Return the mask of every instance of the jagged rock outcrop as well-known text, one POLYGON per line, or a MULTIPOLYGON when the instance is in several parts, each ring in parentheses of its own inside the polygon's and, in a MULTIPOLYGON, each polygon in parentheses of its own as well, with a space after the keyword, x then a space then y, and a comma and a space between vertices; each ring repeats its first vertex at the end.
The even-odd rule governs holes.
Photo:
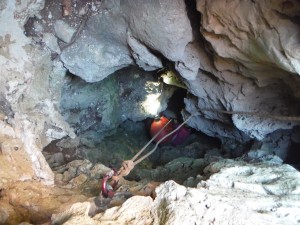
POLYGON ((68 135, 74 137, 74 133, 67 123, 63 119, 58 109, 63 78, 66 71, 60 62, 51 60, 50 52, 41 49, 32 42, 31 38, 26 37, 24 33, 24 25, 29 17, 31 17, 38 13, 44 6, 44 1, 38 0, 34 1, 2 1, 0 7, 0 23, 1 27, 0 32, 0 41, 1 45, 0 54, 0 62, 1 68, 0 77, 1 85, 0 89, 1 103, 0 111, 1 117, 0 126, 1 152, 0 150, 1 164, 1 183, 11 179, 14 180, 26 180, 37 179, 49 184, 53 183, 53 174, 41 152, 43 147, 53 140, 68 135))
POLYGON ((300 220, 298 212, 299 208, 300 193, 299 184, 300 173, 290 166, 264 163, 250 164, 243 162, 237 162, 230 160, 222 160, 211 164, 203 171, 207 174, 212 174, 208 180, 200 182, 196 188, 188 188, 178 185, 173 181, 169 181, 164 183, 156 189, 156 197, 154 201, 149 197, 135 196, 127 200, 122 206, 114 207, 96 215, 92 218, 88 216, 91 205, 89 202, 74 204, 69 210, 52 216, 52 223, 59 224, 123 224, 127 222, 131 224, 207 224, 211 223, 220 224, 282 224, 298 224, 300 220))
MULTIPOLYGON (((291 129, 296 123, 283 122, 272 120, 271 115, 297 115, 299 109, 294 97, 299 97, 299 56, 297 50, 297 35, 299 31, 299 25, 294 19, 300 8, 299 1, 256 1, 246 2, 235 0, 226 5, 221 1, 198 1, 197 8, 201 14, 201 23, 200 32, 210 45, 213 56, 212 61, 201 65, 199 74, 190 82, 190 91, 199 98, 195 100, 189 99, 186 104, 195 105, 199 108, 213 108, 238 111, 258 112, 252 116, 234 115, 232 118, 234 126, 230 126, 229 133, 223 130, 230 122, 226 120, 226 116, 209 112, 204 112, 204 118, 190 122, 195 127, 210 135, 214 133, 221 137, 230 136, 237 140, 245 140, 244 136, 241 136, 241 131, 249 137, 254 137, 261 140, 269 134, 279 129, 291 129), (258 117, 259 112, 266 112, 268 116, 258 117), (217 122, 211 120, 221 121, 221 124, 217 122)), ((209 56, 202 55, 201 61, 205 60, 209 56)))
POLYGON ((172 0, 163 1, 145 2, 140 0, 136 1, 128 0, 126 1, 115 0, 111 1, 103 1, 101 6, 102 12, 91 16, 88 20, 81 37, 79 37, 75 44, 65 49, 62 53, 61 58, 67 68, 73 73, 79 76, 83 79, 89 82, 99 81, 116 71, 135 63, 146 70, 154 70, 162 67, 161 59, 156 56, 158 53, 173 61, 180 61, 185 52, 185 47, 192 39, 192 32, 189 20, 186 14, 185 5, 183 0, 170 1, 172 0))
MULTIPOLYGON (((191 2, 177 1, 155 1, 145 4, 138 1, 115 1, 102 1, 101 6, 89 16, 81 34, 73 44, 63 49, 61 58, 67 68, 78 76, 89 82, 99 81, 121 68, 136 64, 146 71, 154 70, 163 66, 162 61, 166 59, 172 62, 175 68, 185 80, 191 95, 186 98, 186 110, 191 113, 207 108, 223 110, 254 112, 254 115, 236 115, 230 116, 205 110, 202 116, 190 120, 189 125, 211 136, 220 138, 225 145, 230 139, 242 144, 254 138, 263 141, 267 136, 280 129, 291 129, 298 123, 287 121, 273 120, 272 115, 299 115, 298 96, 299 82, 299 58, 295 49, 299 27, 295 19, 300 7, 298 1, 276 1, 244 2, 236 0, 225 6, 221 1, 197 1, 195 6, 191 2), (228 13, 228 7, 230 7, 234 13, 228 13)), ((279 149, 286 150, 289 145, 288 140, 285 144, 275 146, 279 149)))

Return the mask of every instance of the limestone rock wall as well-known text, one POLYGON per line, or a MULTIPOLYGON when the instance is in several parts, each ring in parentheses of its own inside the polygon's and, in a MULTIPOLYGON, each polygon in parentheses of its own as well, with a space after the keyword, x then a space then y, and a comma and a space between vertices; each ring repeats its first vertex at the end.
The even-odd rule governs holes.
POLYGON ((26 37, 24 33, 24 25, 28 18, 38 13, 44 7, 44 1, 36 0, 38 1, 2 1, 0 13, 0 40, 1 44, 0 55, 0 62, 1 68, 0 75, 1 87, 0 85, 1 105, 0 109, 1 117, 0 125, 1 149, 0 153, 1 163, 1 183, 11 179, 17 179, 24 180, 37 179, 49 184, 53 183, 53 174, 41 152, 42 148, 52 140, 67 135, 74 136, 73 132, 57 110, 57 106, 60 96, 60 88, 65 70, 60 62, 51 62, 50 52, 44 51, 33 45, 31 39, 26 37))
POLYGON ((199 31, 205 40, 206 51, 200 51, 199 61, 201 62, 198 75, 188 81, 190 85, 190 90, 197 98, 191 97, 186 101, 188 111, 192 112, 204 108, 211 108, 235 111, 257 112, 251 116, 239 115, 229 116, 218 113, 204 112, 202 117, 191 121, 190 125, 210 135, 218 136, 223 139, 228 137, 240 141, 244 141, 250 138, 262 140, 269 134, 279 129, 290 129, 299 123, 286 121, 278 121, 271 118, 272 115, 299 115, 299 53, 298 49, 299 31, 298 15, 300 6, 298 1, 242 1, 236 0, 225 3, 217 0, 209 1, 197 0, 197 9, 201 14, 201 23, 199 31), (267 116, 260 117, 258 113, 266 113, 267 116))
POLYGON ((76 44, 65 49, 62 53, 61 58, 65 65, 72 73, 76 74, 88 82, 93 82, 101 80, 115 71, 133 64, 137 64, 146 70, 154 70, 162 67, 161 57, 157 57, 157 54, 173 61, 181 61, 186 46, 192 39, 192 30, 185 9, 185 4, 183 0, 152 1, 146 3, 140 0, 136 1, 130 0, 124 1, 114 0, 112 1, 103 1, 101 6, 100 13, 91 16, 87 22, 87 25, 83 31, 83 35, 76 40, 76 44))

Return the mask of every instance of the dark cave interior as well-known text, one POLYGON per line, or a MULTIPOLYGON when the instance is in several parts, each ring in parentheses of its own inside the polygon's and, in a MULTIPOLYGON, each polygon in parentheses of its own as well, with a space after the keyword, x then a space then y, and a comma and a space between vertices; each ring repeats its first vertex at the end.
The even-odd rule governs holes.
MULTIPOLYGON (((105 101, 113 100, 113 104, 118 104, 117 95, 106 96, 104 100, 97 96, 97 92, 92 93, 90 90, 87 92, 92 95, 95 101, 90 101, 90 106, 82 108, 80 104, 87 104, 86 100, 79 101, 77 106, 71 109, 73 115, 82 114, 78 117, 74 116, 69 121, 70 125, 76 130, 77 136, 87 132, 97 145, 102 141, 98 138, 97 133, 105 132, 105 129, 99 125, 103 119, 102 113, 96 108, 105 101)), ((24 27, 26 36, 34 37, 35 41, 43 46, 42 39, 42 35, 37 28, 40 26, 44 26, 43 32, 53 32, 53 27, 42 25, 53 23, 52 18, 48 17, 48 11, 55 12, 58 14, 51 15, 57 19, 62 18, 61 14, 56 12, 60 10, 54 10, 57 6, 56 2, 46 1, 45 7, 41 12, 43 19, 35 17, 29 19, 24 27)), ((185 0, 187 12, 192 27, 194 40, 204 43, 204 47, 209 48, 209 43, 205 41, 198 31, 200 29, 201 17, 201 13, 197 11, 196 0, 185 0)), ((202 133, 192 129, 192 139, 197 136, 201 136, 202 141, 209 143, 214 147, 222 149, 221 151, 228 157, 238 157, 248 152, 251 148, 251 143, 241 143, 240 147, 244 150, 232 153, 228 153, 228 151, 222 142, 216 138, 209 137, 202 133)), ((177 120, 182 123, 181 110, 185 108, 184 98, 189 94, 187 90, 178 87, 174 92, 168 103, 167 109, 176 113, 177 120)), ((94 90, 101 89, 101 83, 89 84, 69 72, 66 76, 66 83, 69 83, 69 87, 73 92, 77 92, 79 97, 83 93, 83 89, 94 89, 94 90)), ((287 157, 284 161, 296 167, 300 165, 300 155, 297 150, 299 147, 299 143, 293 141, 288 152, 287 157)), ((77 158, 83 158, 88 155, 83 149, 75 147, 76 149, 70 149, 64 151, 68 152, 69 160, 77 158), (77 151, 77 154, 72 153, 72 151, 77 151)), ((139 129, 144 125, 144 134, 146 138, 142 139, 140 145, 149 138, 148 128, 153 118, 148 118, 141 122, 136 122, 139 129)), ((115 129, 120 129, 124 123, 133 123, 129 126, 134 127, 134 121, 126 120, 120 122, 116 115, 121 112, 113 111, 113 115, 112 120, 117 123, 122 124, 112 128, 108 133, 113 134, 115 129)), ((118 79, 125 83, 130 80, 122 80, 120 75, 119 78, 111 78, 105 79, 104 83, 111 88, 115 88, 115 85, 119 83, 118 79)), ((165 159, 160 161, 157 159, 162 157, 162 150, 155 153, 150 159, 157 166, 169 161, 165 159)), ((75 13, 70 17, 65 19, 76 27, 81 22, 81 17, 75 13)), ((130 88, 126 88, 121 94, 129 98, 134 90, 130 88)), ((175 66, 161 55, 159 55, 162 59, 163 63, 167 68, 170 63, 173 70, 175 66)), ((67 105, 69 93, 65 94, 63 89, 63 96, 62 105, 67 105)), ((52 148, 60 140, 56 140, 45 147, 44 151, 48 151, 50 147, 52 148)), ((75 11, 77 12, 83 3, 76 5, 75 11)), ((188 155, 184 153, 183 154, 175 153, 177 157, 188 155)), ((65 44, 59 40, 59 44, 62 48, 65 44)), ((158 79, 153 72, 152 78, 158 79)), ((53 59, 57 57, 57 54, 53 54, 53 59)), ((66 111, 62 113, 63 117, 67 112, 66 111)), ((102 159, 96 157, 98 161, 102 159)), ((89 1, 92 2, 97 3, 97 1, 89 1)), ((110 129, 108 126, 104 128, 110 129)), ((93 156, 88 157, 93 159, 93 156)), ((226 117, 230 119, 231 116, 226 117)))

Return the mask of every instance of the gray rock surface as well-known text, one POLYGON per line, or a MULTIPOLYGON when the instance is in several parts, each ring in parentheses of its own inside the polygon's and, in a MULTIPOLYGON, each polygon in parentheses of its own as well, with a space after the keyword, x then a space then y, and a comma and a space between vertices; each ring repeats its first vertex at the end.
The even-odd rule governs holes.
POLYGON ((212 163, 204 170, 206 174, 211 174, 210 178, 205 181, 201 181, 196 188, 187 188, 177 184, 173 181, 168 181, 159 186, 156 190, 156 197, 154 201, 150 197, 136 196, 130 198, 121 206, 108 209, 104 212, 96 215, 92 218, 87 215, 91 206, 89 202, 81 203, 77 203, 68 210, 62 213, 52 216, 52 222, 56 224, 124 224, 127 220, 132 224, 207 224, 211 223, 220 224, 235 224, 239 225, 252 224, 298 224, 300 220, 299 211, 299 207, 300 193, 299 184, 300 173, 290 166, 286 165, 273 165, 264 163, 250 164, 243 162, 238 162, 231 160, 223 160, 212 163))
POLYGON ((133 58, 135 59, 135 63, 146 71, 150 71, 162 68, 163 66, 161 60, 150 52, 148 48, 139 41, 135 39, 132 35, 128 34, 127 38, 127 42, 131 49, 133 58))
POLYGON ((148 117, 153 117, 167 108, 168 101, 174 91, 174 88, 165 86, 154 78, 151 73, 146 72, 134 67, 130 67, 119 71, 107 78, 99 82, 92 83, 88 83, 74 76, 70 77, 63 87, 61 103, 61 112, 65 119, 81 137, 87 137, 98 143, 113 130, 117 128, 121 123, 127 120, 138 121, 144 120, 148 117))
MULTIPOLYGON (((293 82, 299 72, 295 62, 299 60, 299 51, 295 45, 296 39, 295 35, 288 35, 299 33, 299 29, 292 18, 299 10, 300 5, 293 1, 287 3, 283 1, 267 1, 251 2, 233 1, 228 5, 222 4, 222 1, 197 1, 197 8, 202 15, 200 32, 211 45, 214 55, 213 66, 208 63, 202 67, 204 71, 199 73, 197 80, 190 83, 193 94, 199 97, 198 102, 198 107, 216 108, 237 111, 267 112, 271 115, 298 114, 293 103, 289 103, 285 100, 288 94, 284 91, 290 88, 296 97, 298 96, 299 82, 293 82), (227 14, 229 7, 235 13, 227 14), (294 79, 289 75, 294 72, 294 79), (197 89, 200 83, 203 88, 197 89)), ((232 118, 235 127, 249 136, 254 137, 261 140, 268 134, 278 129, 290 129, 295 123, 290 124, 256 116, 247 117, 236 115, 232 118)), ((217 119, 216 115, 207 112, 208 117, 217 119)), ((215 129, 218 134, 221 130, 215 129)))
MULTIPOLYGON (((237 0, 231 1, 228 5, 219 0, 211 1, 197 1, 197 10, 202 14, 200 33, 206 41, 199 45, 204 47, 205 51, 200 48, 195 56, 200 63, 200 69, 197 76, 189 76, 180 70, 180 64, 176 67, 188 81, 190 92, 198 98, 190 96, 186 102, 188 111, 192 113, 205 108, 212 108, 221 110, 255 112, 254 115, 236 115, 230 116, 218 113, 204 112, 200 117, 196 117, 190 121, 189 125, 211 136, 216 136, 222 139, 231 138, 239 142, 244 142, 252 138, 265 142, 268 135, 279 129, 290 129, 300 123, 288 121, 280 121, 272 119, 272 115, 299 115, 298 101, 299 95, 299 57, 296 44, 299 28, 294 18, 300 8, 299 1, 259 1, 245 2, 237 0), (298 98, 293 101, 294 97, 298 98)), ((290 142, 287 137, 284 145, 289 146, 290 142)))
POLYGON ((50 50, 59 54, 61 53, 60 47, 59 47, 57 38, 51 33, 44 33, 43 36, 43 41, 50 50))
POLYGON ((172 61, 180 61, 184 55, 185 47, 192 39, 190 23, 187 17, 184 1, 182 0, 170 1, 154 1, 145 3, 144 1, 121 1, 116 0, 112 1, 104 1, 102 7, 107 10, 96 15, 91 16, 83 33, 78 39, 75 44, 65 49, 62 53, 61 57, 66 67, 73 73, 79 76, 83 79, 89 82, 99 81, 116 71, 129 65, 133 64, 132 57, 138 65, 147 70, 153 70, 161 67, 160 59, 153 55, 151 51, 157 52, 172 61))
POLYGON ((212 45, 218 56, 226 59, 230 59, 242 65, 240 72, 251 77, 256 77, 261 85, 267 84, 270 78, 274 77, 279 78, 284 78, 289 72, 294 73, 299 73, 299 54, 296 35, 299 29, 293 18, 299 11, 300 7, 298 1, 275 1, 244 2, 237 0, 233 1, 228 5, 224 5, 221 0, 215 0, 213 1, 197 1, 197 9, 203 14, 203 18, 202 22, 203 30, 202 34, 212 45), (282 69, 270 75, 270 70, 275 68, 282 69), (222 35, 226 36, 226 40, 217 38, 222 35), (227 13, 229 9, 233 13, 227 13))
POLYGON ((74 28, 70 26, 65 22, 61 20, 57 20, 54 25, 54 29, 55 33, 58 38, 66 43, 70 43, 76 31, 75 28, 74 28))
MULTIPOLYGON (((188 87, 189 94, 186 101, 186 110, 191 113, 207 108, 220 110, 254 112, 254 115, 227 115, 206 111, 189 122, 190 126, 207 134, 221 139, 222 143, 237 142, 231 146, 238 146, 253 139, 257 139, 263 142, 268 142, 268 136, 279 129, 290 130, 300 123, 274 120, 271 115, 299 115, 300 110, 298 102, 299 92, 298 62, 296 40, 299 32, 295 17, 300 7, 298 1, 276 1, 244 2, 237 0, 231 2, 227 7, 220 0, 206 1, 199 1, 195 4, 181 0, 171 1, 153 1, 145 3, 141 1, 115 1, 102 1, 100 5, 92 1, 74 5, 74 11, 79 13, 72 20, 55 16, 49 20, 49 13, 56 14, 54 8, 46 8, 42 17, 36 24, 43 30, 51 32, 43 23, 45 19, 50 26, 58 21, 63 21, 71 27, 78 29, 85 16, 89 3, 92 7, 88 19, 82 30, 76 38, 75 43, 69 46, 61 43, 62 51, 61 58, 66 68, 76 75, 88 82, 98 82, 118 70, 131 65, 137 65, 147 71, 156 70, 170 64, 180 73, 188 87), (228 7, 235 12, 228 14, 228 7)), ((290 144, 289 138, 285 138, 285 143, 280 143, 282 150, 285 145, 285 152, 290 144)), ((228 144, 225 149, 231 149, 228 144)))
MULTIPOLYGON (((208 164, 201 159, 191 159, 183 158, 174 160, 162 168, 145 173, 145 178, 150 176, 168 179, 175 178, 187 185, 198 187, 187 188, 169 180, 157 188, 157 198, 135 196, 120 206, 109 209, 92 218, 88 216, 90 202, 78 203, 65 213, 54 215, 51 220, 57 224, 96 223, 109 224, 168 224, 299 224, 300 176, 298 171, 287 165, 280 165, 282 161, 278 157, 268 155, 273 152, 284 158, 291 136, 295 142, 299 137, 283 130, 293 128, 297 124, 272 120, 272 115, 291 115, 299 113, 299 48, 298 44, 299 28, 297 21, 300 7, 297 0, 248 1, 232 0, 225 5, 221 0, 197 1, 197 8, 203 17, 196 36, 184 0, 148 1, 102 1, 99 5, 92 4, 92 13, 75 43, 67 47, 59 42, 63 50, 61 58, 66 68, 51 53, 59 51, 52 27, 38 14, 46 1, 38 0, 11 1, 5 0, 0 2, 0 83, 0 154, 0 206, 0 223, 19 222, 40 216, 42 210, 44 218, 49 218, 49 213, 66 203, 70 203, 73 192, 58 189, 52 202, 53 190, 43 188, 41 182, 52 185, 55 181, 66 188, 83 188, 89 194, 99 194, 99 181, 108 168, 100 164, 94 165, 87 160, 77 161, 64 165, 66 159, 59 153, 49 156, 45 154, 51 165, 57 169, 54 175, 41 151, 51 141, 66 137, 75 138, 75 134, 69 123, 80 130, 90 132, 92 127, 105 133, 127 119, 138 121, 154 114, 145 111, 152 105, 147 100, 160 102, 163 110, 172 91, 168 90, 163 96, 163 90, 154 78, 149 84, 147 72, 122 74, 117 83, 112 76, 105 78, 120 69, 135 64, 145 70, 156 70, 164 66, 162 61, 170 61, 185 80, 189 91, 186 101, 186 111, 190 113, 201 112, 190 121, 189 125, 211 136, 219 137, 228 147, 237 148, 241 142, 246 142, 254 138, 262 140, 262 144, 244 156, 249 163, 226 160, 220 161, 218 154, 206 153, 211 163, 201 175, 196 175, 208 164), (88 82, 95 82, 88 87, 74 85, 61 102, 62 90, 67 69, 88 82), (228 115, 202 111, 202 107, 236 111, 268 112, 269 118, 253 115, 228 115), (24 25, 28 18, 36 16, 40 21, 32 26, 37 35, 33 40, 26 36, 27 32, 24 25), (65 121, 60 110, 61 103, 65 106, 64 113, 69 121, 65 121), (99 87, 97 81, 107 82, 99 87), (79 98, 81 90, 86 95, 79 98), (101 88, 105 91, 98 96, 101 88), (19 220, 11 220, 15 215, 19 220)), ((71 151, 81 144, 90 148, 97 148, 87 137, 57 143, 57 147, 68 147, 71 151)), ((47 18, 64 21, 74 33, 78 26, 73 26, 72 21, 61 17, 56 12, 47 12, 47 18)), ((111 158, 116 158, 112 150, 120 146, 114 139, 108 147, 111 158)), ((136 152, 128 148, 124 155, 118 154, 118 161, 136 152)), ((73 35, 57 35, 68 43, 73 35)), ((77 196, 73 201, 86 201, 86 197, 77 196)))
POLYGON ((179 157, 167 163, 163 166, 157 167, 154 169, 146 169, 140 168, 142 169, 134 170, 128 177, 128 179, 133 179, 144 180, 150 179, 155 181, 162 182, 172 179, 181 184, 185 182, 187 184, 189 177, 196 177, 200 171, 202 171, 209 163, 209 158, 199 158, 197 159, 185 157, 179 157))
MULTIPOLYGON (((6 121, 1 121, 1 125, 0 134, 2 141, 6 141, 7 145, 11 146, 10 150, 2 155, 3 168, 1 170, 6 178, 5 173, 9 174, 12 168, 16 169, 15 175, 10 177, 14 180, 17 179, 31 179, 35 176, 47 182, 53 182, 53 175, 40 151, 36 152, 38 144, 35 139, 40 137, 34 133, 32 128, 29 127, 30 121, 24 116, 16 113, 18 105, 18 100, 28 87, 28 82, 33 80, 35 72, 39 68, 33 68, 31 58, 34 54, 34 50, 29 48, 30 40, 25 37, 21 26, 29 16, 41 9, 43 1, 39 1, 36 5, 26 0, 21 6, 14 1, 4 1, 1 5, 0 18, 1 16, 0 24, 1 28, 0 33, 1 50, 0 51, 0 60, 1 70, 0 75, 1 87, 0 89, 1 95, 5 97, 6 101, 10 106, 13 112, 13 116, 10 121, 11 124, 7 124, 6 121), (19 143, 20 152, 14 152, 14 147, 15 142, 19 143), (20 163, 18 159, 28 159, 23 161, 23 166, 24 172, 22 175, 22 167, 19 171, 20 163), (16 160, 8 161, 11 155, 16 155, 16 160), (9 167, 4 166, 9 162, 9 167), (14 80, 10 79, 14 76, 14 80)), ((5 109, 1 114, 4 114, 3 117, 10 117, 5 109)))
POLYGON ((100 190, 99 186, 99 180, 111 169, 101 164, 95 164, 93 165, 90 161, 86 160, 75 160, 65 164, 60 165, 57 163, 61 160, 54 159, 57 153, 52 155, 49 159, 49 163, 51 166, 55 174, 55 180, 56 184, 61 186, 65 188, 71 189, 82 188, 84 184, 86 189, 92 189, 96 185, 98 194, 100 190))
POLYGON ((54 176, 45 159, 41 152, 42 148, 54 139, 63 137, 69 135, 74 138, 74 133, 67 123, 63 119, 58 109, 58 103, 60 99, 61 88, 63 81, 65 70, 60 62, 51 60, 50 52, 34 45, 31 39, 24 35, 24 25, 26 21, 30 16, 34 16, 44 5, 44 1, 22 1, 22 5, 19 1, 5 1, 1 2, 0 18, 0 40, 1 44, 0 55, 0 62, 1 68, 0 77, 1 85, 0 90, 1 102, 5 104, 0 108, 1 119, 0 138, 2 143, 6 143, 7 151, 1 155, 1 173, 5 179, 18 180, 29 180, 33 179, 41 181, 48 184, 53 184, 54 180, 54 176))

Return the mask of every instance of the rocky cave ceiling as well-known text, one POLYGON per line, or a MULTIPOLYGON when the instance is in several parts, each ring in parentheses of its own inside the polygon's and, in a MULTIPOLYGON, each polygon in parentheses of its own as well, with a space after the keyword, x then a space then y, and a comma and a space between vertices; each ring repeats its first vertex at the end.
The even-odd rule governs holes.
MULTIPOLYGON (((6 180, 39 180, 46 184, 69 181, 71 186, 81 180, 71 181, 72 175, 60 175, 60 179, 52 172, 53 166, 61 166, 60 171, 68 171, 62 164, 77 159, 87 159, 92 163, 119 164, 123 158, 133 154, 131 147, 139 147, 148 141, 147 131, 150 119, 170 108, 183 120, 194 114, 187 124, 193 131, 192 144, 176 148, 164 146, 151 159, 155 166, 167 165, 163 170, 156 168, 151 172, 145 169, 150 166, 145 162, 143 173, 132 172, 131 180, 142 180, 148 176, 160 181, 172 179, 175 174, 182 177, 176 181, 182 184, 194 183, 202 179, 198 177, 192 181, 187 179, 185 170, 175 171, 172 164, 166 164, 178 157, 194 157, 193 161, 175 161, 192 170, 196 178, 198 169, 203 170, 213 160, 205 153, 219 149, 234 158, 250 151, 253 158, 273 154, 279 157, 275 159, 296 165, 300 163, 297 151, 300 145, 300 91, 300 44, 300 2, 295 0, 226 1, 220 0, 102 0, 70 1, 30 0, 24 1, 1 1, 0 6, 0 45, 1 83, 0 90, 1 142, 0 161, 3 165, 0 174, 3 184, 6 180), (174 80, 170 84, 163 77, 172 74, 174 80), (72 2, 71 6, 63 7, 65 2, 72 2), (104 151, 95 152, 91 150, 100 148, 104 151), (65 160, 61 159, 62 148, 64 154, 65 160), (208 161, 203 164, 202 157, 208 161), (56 152, 55 156, 48 154, 56 152)), ((85 171, 93 170, 92 164, 84 160, 83 165, 69 164, 68 170, 85 171)))
MULTIPOLYGON (((138 93, 137 87, 144 84, 131 84, 138 76, 150 81, 159 69, 172 69, 178 72, 185 84, 189 93, 185 99, 184 116, 200 111, 202 115, 189 121, 189 126, 210 136, 220 138, 225 148, 236 148, 236 146, 256 139, 273 148, 276 153, 284 159, 291 144, 291 135, 298 119, 285 117, 299 115, 298 93, 299 87, 299 60, 297 48, 299 29, 297 13, 298 6, 296 2, 278 2, 274 1, 246 2, 230 1, 229 6, 217 1, 213 3, 202 1, 171 1, 146 2, 136 0, 133 6, 131 1, 94 1, 76 2, 71 9, 70 16, 62 17, 60 1, 46 1, 44 9, 39 14, 29 19, 25 26, 26 35, 34 38, 35 42, 50 50, 53 59, 60 58, 66 69, 83 80, 80 84, 94 87, 88 83, 96 83, 115 73, 124 73, 128 80, 118 81, 120 86, 115 92, 110 88, 111 94, 106 90, 100 91, 98 97, 103 96, 102 103, 92 97, 86 100, 81 96, 82 100, 92 104, 88 106, 75 97, 69 92, 62 97, 62 107, 71 107, 73 111, 80 110, 81 114, 69 119, 72 124, 82 125, 81 130, 94 125, 94 131, 102 133, 115 127, 127 119, 138 121, 152 116, 144 109, 139 109, 141 103, 133 93, 128 94, 130 87, 138 93), (140 72, 121 69, 131 66, 140 67, 140 72), (115 108, 104 104, 105 99, 111 99, 110 104, 116 104, 115 108), (244 112, 228 115, 217 111, 244 112), (226 13, 226 7, 233 8, 233 13, 226 13), (117 94, 129 95, 120 99, 117 94), (96 122, 97 113, 99 118, 103 123, 96 122), (128 105, 134 110, 125 110, 128 105), (125 106, 118 107, 122 101, 125 106), (90 114, 84 112, 84 110, 90 110, 90 114), (71 101, 73 106, 65 102, 71 101), (110 115, 109 110, 115 112, 110 115)), ((159 101, 162 105, 158 112, 164 110, 170 93, 162 91, 159 101)), ((73 88, 73 94, 76 88, 84 95, 85 89, 77 82, 73 88)), ((92 94, 89 89, 85 95, 92 94)), ((116 83, 111 86, 116 89, 116 83)))

